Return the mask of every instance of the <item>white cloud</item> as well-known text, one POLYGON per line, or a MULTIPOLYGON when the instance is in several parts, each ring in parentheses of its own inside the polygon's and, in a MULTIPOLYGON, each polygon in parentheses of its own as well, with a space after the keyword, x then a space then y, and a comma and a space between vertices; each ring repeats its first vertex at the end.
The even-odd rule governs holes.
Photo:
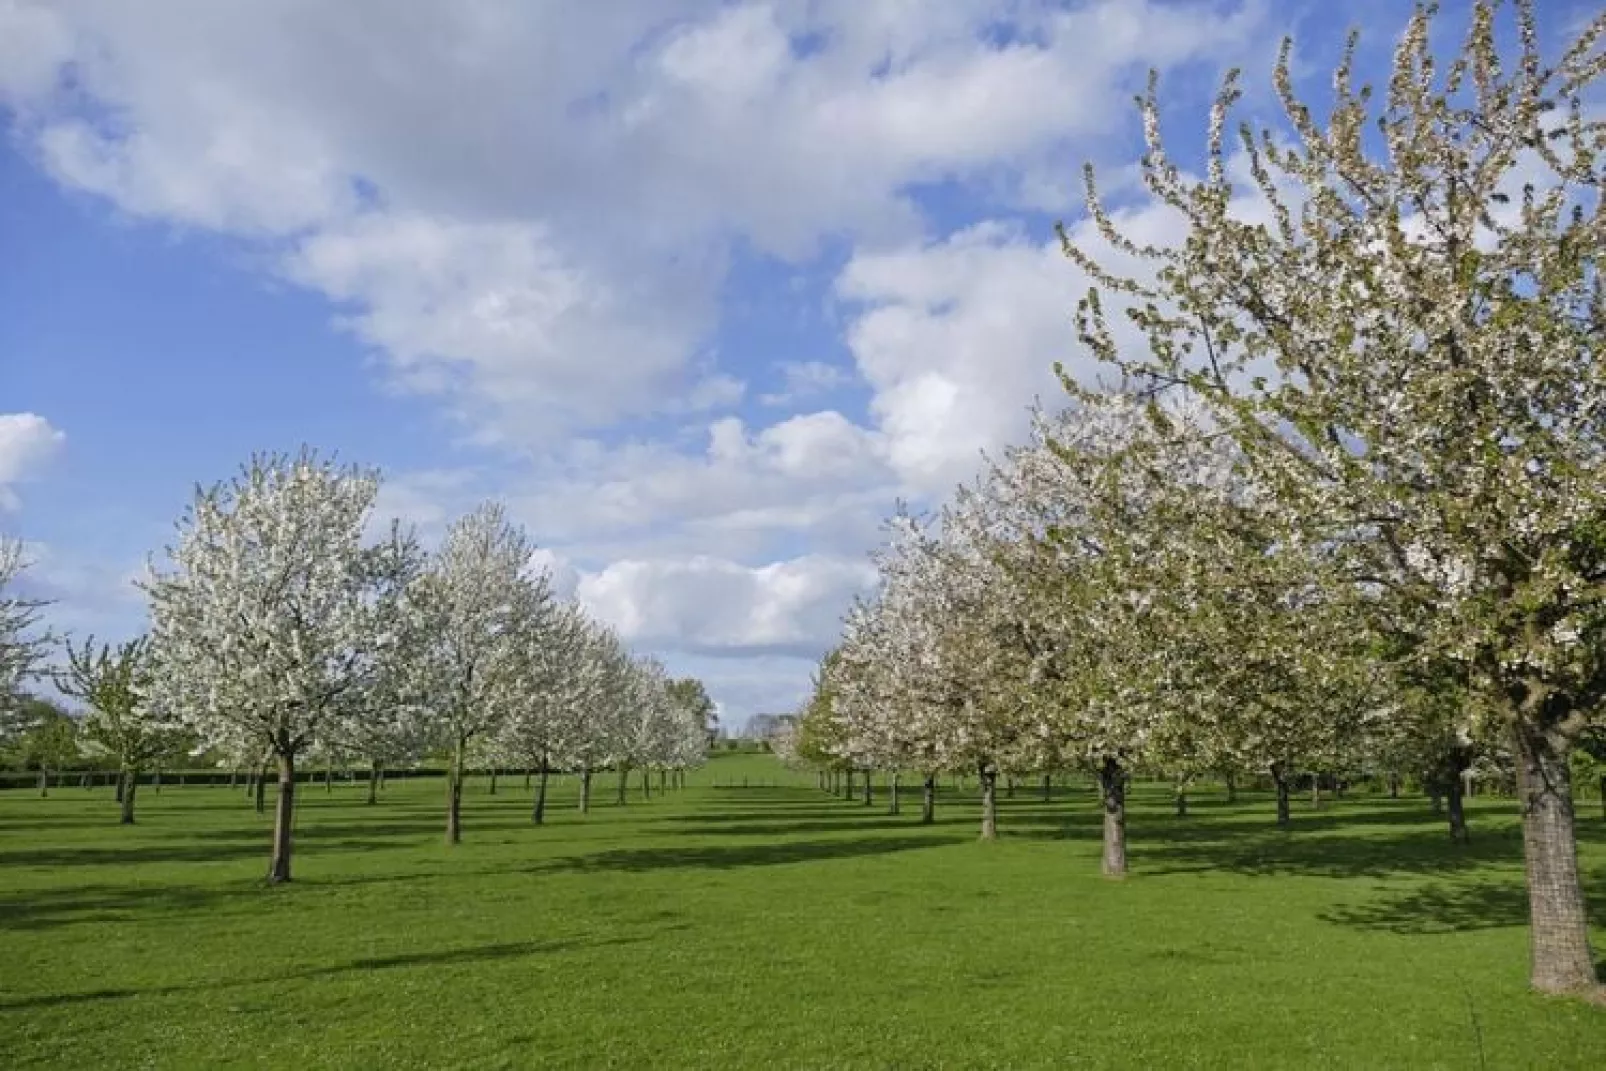
MULTIPOLYGON (((344 322, 367 342, 383 350, 403 385, 471 404, 475 415, 497 429, 517 428, 520 439, 539 441, 560 436, 576 424, 593 425, 650 409, 665 395, 678 396, 686 354, 709 325, 675 296, 685 277, 603 277, 570 261, 554 248, 547 227, 529 222, 472 223, 377 211, 326 229, 303 240, 287 261, 287 273, 355 310, 344 322)), ((722 404, 740 395, 740 383, 718 376, 701 384, 704 404, 722 404)))
POLYGON ((817 650, 863 574, 850 565, 897 494, 940 494, 975 469, 978 451, 1016 435, 1033 393, 1056 394, 1049 363, 1075 352, 1070 316, 1080 283, 1053 247, 996 223, 934 241, 917 191, 949 182, 987 211, 1056 197, 1055 168, 1091 154, 1132 116, 1127 96, 1144 70, 1230 53, 1258 30, 1266 5, 1094 0, 1075 6, 1014 0, 775 0, 771 4, 684 0, 406 5, 273 0, 254 3, 0 0, 0 104, 14 113, 18 138, 63 185, 99 194, 125 214, 252 239, 277 271, 337 303, 340 324, 377 353, 392 383, 439 399, 479 443, 498 444, 523 467, 402 473, 385 485, 381 506, 434 531, 478 498, 499 494, 543 542, 562 578, 631 625, 642 642, 722 651, 817 650), (734 246, 803 263, 842 244, 853 250, 835 291, 850 312, 847 337, 875 426, 864 428, 823 401, 850 378, 825 360, 782 366, 780 388, 758 398, 778 419, 759 428, 725 416, 761 377, 716 336, 734 246), (620 436, 618 423, 647 415, 675 423, 620 436))
POLYGON ((675 560, 623 560, 579 579, 578 596, 592 612, 618 629, 626 640, 655 648, 703 653, 768 654, 816 657, 832 642, 849 599, 873 585, 876 573, 864 560, 810 556, 753 568, 706 556, 675 560))
POLYGON ((114 640, 130 637, 142 630, 147 617, 145 595, 135 584, 145 576, 145 563, 128 564, 91 559, 64 547, 31 541, 23 549, 29 565, 19 579, 18 588, 25 596, 46 601, 45 622, 53 632, 72 634, 77 640, 89 633, 114 640))
POLYGON ((762 395, 759 400, 764 405, 770 407, 792 406, 846 386, 855 380, 851 371, 838 365, 820 361, 786 361, 778 365, 783 377, 783 388, 779 391, 762 395))
POLYGON ((65 433, 53 427, 45 418, 33 413, 0 414, 0 511, 16 510, 21 504, 13 486, 36 477, 39 471, 62 447, 66 439, 65 433))
POLYGON ((1075 8, 965 0, 913 9, 898 1, 826 0, 736 4, 618 0, 605 5, 488 3, 396 7, 269 0, 240 7, 188 0, 152 5, 86 0, 59 7, 9 0, 0 16, 31 57, 0 85, 44 165, 63 183, 103 195, 126 212, 229 233, 294 239, 288 273, 349 307, 347 322, 415 388, 442 391, 494 440, 544 442, 561 422, 603 423, 677 400, 698 388, 691 369, 714 326, 727 244, 734 235, 785 257, 809 256, 825 236, 907 241, 925 228, 909 192, 917 183, 976 179, 1031 166, 1120 124, 1131 79, 1147 65, 1167 66, 1231 49, 1261 18, 1259 2, 1224 16, 1215 5, 1096 0, 1075 8), (51 64, 72 64, 72 93, 59 90, 51 64))
POLYGON ((888 509, 898 493, 895 477, 886 464, 880 438, 832 410, 792 416, 755 431, 736 418, 722 418, 703 426, 704 450, 693 454, 677 443, 639 442, 610 447, 597 443, 577 443, 508 496, 513 509, 533 530, 577 555, 704 552, 737 557, 768 552, 773 537, 786 536, 823 549, 843 539, 862 546, 863 516, 877 517, 888 509))

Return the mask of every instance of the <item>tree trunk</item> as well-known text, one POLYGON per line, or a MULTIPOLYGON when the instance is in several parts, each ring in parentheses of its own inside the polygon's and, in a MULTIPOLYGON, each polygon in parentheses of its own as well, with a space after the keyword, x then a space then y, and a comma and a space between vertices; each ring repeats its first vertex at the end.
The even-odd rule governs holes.
POLYGON ((385 790, 387 782, 387 774, 385 769, 381 767, 378 772, 378 786, 381 793, 385 790))
POLYGON ((1186 786, 1179 782, 1175 789, 1175 816, 1179 818, 1186 818, 1188 814, 1188 794, 1186 786))
POLYGON ((1456 776, 1447 781, 1447 808, 1450 839, 1456 843, 1468 843, 1469 836, 1464 814, 1464 783, 1460 776, 1456 776))
POLYGON ((540 763, 539 781, 534 799, 531 816, 532 824, 543 825, 547 797, 549 774, 549 768, 547 759, 544 754, 540 763))
POLYGON ((367 789, 367 805, 376 805, 379 779, 381 775, 381 764, 377 761, 371 761, 367 789))
POLYGON ((922 798, 921 824, 926 825, 933 824, 936 798, 936 774, 928 774, 923 781, 922 798))
POLYGON ((868 807, 873 805, 873 776, 871 771, 867 770, 863 772, 863 791, 862 802, 864 806, 868 807))
POLYGON ((497 795, 498 783, 498 771, 497 767, 493 765, 490 771, 489 789, 488 794, 493 795, 497 795))
POLYGON ((228 788, 233 789, 237 788, 238 776, 238 768, 231 766, 229 774, 228 788))
POLYGON ((37 784, 39 789, 39 793, 42 798, 48 797, 48 791, 49 787, 48 778, 48 771, 44 766, 40 766, 37 784))
POLYGON ((447 776, 447 821, 445 839, 448 845, 460 844, 462 838, 461 821, 461 806, 466 742, 459 738, 454 747, 447 776))
POLYGON ((1390 772, 1388 779, 1389 798, 1396 800, 1399 798, 1400 786, 1400 779, 1398 774, 1390 772))
POLYGON ((127 782, 126 788, 119 792, 120 812, 120 825, 135 825, 135 799, 137 784, 137 770, 132 771, 123 771, 120 776, 119 784, 122 785, 124 778, 127 782))
POLYGON ((890 788, 889 793, 890 797, 888 813, 892 815, 897 815, 901 814, 900 789, 900 772, 896 769, 891 772, 890 788))
POLYGON ((333 781, 333 766, 332 761, 326 762, 324 770, 324 782, 326 793, 332 793, 333 781))
POLYGON ((1552 993, 1580 992, 1597 989, 1598 982, 1589 940, 1587 912, 1578 873, 1571 777, 1566 746, 1540 733, 1519 727, 1516 734, 1517 785, 1523 810, 1523 839, 1531 928, 1531 985, 1540 991, 1552 993))
POLYGON ((1290 801, 1290 789, 1287 779, 1286 772, 1280 763, 1273 763, 1270 767, 1270 772, 1276 788, 1276 823, 1279 828, 1288 829, 1291 824, 1290 801))
POLYGON ((117 774, 115 790, 115 795, 116 801, 120 804, 122 803, 126 792, 125 785, 128 771, 120 769, 117 774))
POLYGON ((620 805, 627 804, 628 781, 629 773, 629 767, 625 766, 619 768, 617 788, 617 798, 616 802, 620 805))
POLYGON ((532 772, 530 768, 526 766, 524 773, 523 788, 528 791, 531 787, 532 781, 532 772))
POLYGON ((293 754, 281 754, 278 758, 278 793, 276 805, 272 853, 267 880, 269 884, 279 884, 291 881, 291 843, 294 813, 295 771, 293 754))
POLYGON ((1050 802, 1052 798, 1052 776, 1049 774, 1044 774, 1042 780, 1042 798, 1044 802, 1050 802))
POLYGON ((1006 789, 1005 794, 1007 798, 1011 799, 1015 798, 1016 790, 1016 778, 1012 775, 1006 777, 1006 789))
POLYGON ((995 840, 997 836, 996 787, 997 775, 996 768, 984 762, 979 767, 982 807, 980 840, 995 840))
POLYGON ((1126 774, 1117 759, 1110 757, 1105 759, 1099 770, 1100 787, 1104 813, 1102 871, 1106 877, 1121 878, 1126 875, 1127 869, 1125 824, 1126 820, 1125 805, 1126 774))
POLYGON ((1227 802, 1232 804, 1237 802, 1237 787, 1235 774, 1231 771, 1227 771, 1224 776, 1227 802))
POLYGON ((1442 814, 1444 810, 1444 799, 1442 790, 1438 787, 1434 785, 1429 791, 1431 812, 1436 816, 1442 814))
POLYGON ((162 779, 162 770, 158 766, 153 772, 153 786, 156 793, 161 795, 162 779))
POLYGON ((664 769, 660 769, 659 774, 659 783, 658 787, 660 796, 666 794, 667 790, 668 771, 664 769))
POLYGON ((1311 803, 1312 809, 1319 809, 1321 805, 1321 786, 1319 774, 1312 773, 1311 796, 1311 803))
POLYGON ((578 805, 579 813, 584 815, 589 813, 592 781, 592 773, 589 767, 582 768, 579 801, 578 805))
POLYGON ((265 812, 265 790, 267 759, 257 771, 254 789, 254 806, 256 813, 261 814, 265 812))
POLYGON ((850 769, 844 772, 844 785, 843 798, 851 801, 854 797, 855 793, 854 786, 855 782, 854 771, 850 769))
POLYGON ((643 799, 651 799, 651 770, 644 768, 642 771, 642 781, 641 785, 642 789, 643 799))

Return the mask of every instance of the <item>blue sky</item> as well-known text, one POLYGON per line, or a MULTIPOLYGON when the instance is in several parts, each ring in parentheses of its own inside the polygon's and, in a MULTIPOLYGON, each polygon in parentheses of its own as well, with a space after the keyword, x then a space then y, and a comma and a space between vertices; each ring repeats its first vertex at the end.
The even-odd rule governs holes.
MULTIPOLYGON (((1277 36, 1294 28, 1317 88, 1345 23, 1365 26, 1371 64, 1386 56, 1407 6, 1169 0, 716 3, 693 0, 471 4, 70 0, 0 0, 0 527, 29 541, 37 563, 30 580, 61 627, 119 637, 139 628, 143 609, 128 580, 165 541, 194 484, 227 477, 254 451, 315 446, 386 471, 383 509, 417 523, 428 538, 482 497, 502 497, 538 542, 560 582, 640 648, 706 680, 730 720, 795 706, 849 599, 873 580, 863 555, 897 498, 931 504, 976 470, 980 451, 1019 436, 1033 395, 1053 399, 1052 361, 1079 359, 1069 315, 1084 284, 1050 244, 1052 220, 1080 221, 1078 163, 1089 158, 1117 177, 1139 152, 1131 98, 1149 65, 1162 69, 1176 146, 1194 152, 1213 82, 1227 65, 1245 65, 1258 113, 1277 36)), ((1588 4, 1544 0, 1546 28, 1576 22, 1588 4)))

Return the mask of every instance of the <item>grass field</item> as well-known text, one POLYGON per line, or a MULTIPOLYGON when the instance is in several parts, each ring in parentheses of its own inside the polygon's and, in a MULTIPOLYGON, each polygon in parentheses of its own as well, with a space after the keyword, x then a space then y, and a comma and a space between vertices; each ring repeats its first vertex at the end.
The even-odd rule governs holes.
MULTIPOLYGON (((363 806, 361 786, 305 789, 298 803, 296 883, 263 888, 268 826, 234 791, 190 787, 141 792, 141 824, 119 829, 109 789, 0 794, 0 1067, 668 1067, 1599 1067, 1606 1056, 1606 1010, 1527 993, 1525 912, 1516 821, 1509 801, 1471 800, 1474 844, 1455 849, 1420 800, 1354 798, 1298 812, 1292 835, 1271 830, 1269 800, 1200 797, 1190 818, 1172 818, 1162 789, 1137 790, 1131 825, 1132 877, 1119 884, 1098 877, 1098 819, 1085 784, 1046 805, 1028 793, 1002 801, 1001 841, 977 843, 973 799, 945 798, 935 827, 919 827, 912 795, 901 818, 833 798, 760 756, 717 759, 681 792, 616 808, 607 779, 589 819, 573 813, 573 785, 561 784, 547 827, 531 829, 519 782, 470 786, 462 847, 441 845, 440 782, 394 783, 378 807, 363 806)), ((1598 924, 1606 915, 1606 826, 1595 812, 1581 820, 1584 866, 1598 924)))

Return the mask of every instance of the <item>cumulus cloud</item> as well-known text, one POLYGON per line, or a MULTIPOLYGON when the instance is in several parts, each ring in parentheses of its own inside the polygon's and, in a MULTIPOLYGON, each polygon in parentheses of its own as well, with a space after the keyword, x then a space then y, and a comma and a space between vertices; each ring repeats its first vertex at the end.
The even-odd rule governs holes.
POLYGON ((809 556, 754 568, 711 557, 653 561, 621 560, 579 580, 578 598, 601 619, 613 625, 628 641, 665 649, 707 654, 819 656, 837 633, 842 613, 853 595, 867 590, 875 581, 875 572, 864 560, 809 556))
POLYGON ((1075 7, 965 0, 922 8, 861 0, 732 4, 622 0, 604 5, 491 3, 411 7, 276 0, 226 10, 203 0, 149 6, 86 0, 64 7, 14 0, 0 10, 0 34, 28 56, 0 85, 40 161, 63 183, 99 194, 131 213, 224 232, 290 240, 284 271, 346 307, 343 322, 391 357, 402 381, 467 405, 493 438, 548 437, 558 414, 600 425, 694 390, 693 367, 715 323, 727 243, 736 236, 781 257, 809 258, 830 235, 881 242, 919 237, 926 225, 912 191, 919 185, 1031 167, 1117 125, 1132 75, 1231 49, 1262 17, 1254 1, 1224 15, 1216 5, 1098 0, 1075 7), (70 93, 57 76, 71 64, 70 93))
POLYGON ((861 577, 846 567, 896 495, 939 495, 975 469, 978 451, 1017 435, 1033 394, 1053 395, 1052 360, 1075 355, 1070 315, 1080 284, 1055 249, 1006 221, 948 233, 921 198, 934 186, 962 191, 974 218, 1055 200, 1062 166, 1096 152, 1130 118, 1129 93, 1145 70, 1230 55, 1263 27, 1267 3, 965 0, 912 6, 902 0, 628 0, 567 4, 272 0, 255 3, 0 0, 0 95, 20 144, 63 185, 95 194, 128 215, 251 240, 275 273, 330 299, 338 325, 376 354, 392 385, 437 399, 477 443, 500 447, 506 465, 397 474, 380 505, 434 530, 481 496, 500 495, 569 569, 563 581, 629 623, 642 641, 724 651, 815 650, 861 577), (761 377, 717 337, 735 249, 834 273, 850 367, 827 352, 761 377), (774 420, 734 417, 752 381, 774 420), (701 583, 718 586, 731 612, 710 621, 701 583), (866 389, 869 427, 853 415, 866 389))
POLYGON ((43 417, 33 413, 0 414, 0 510, 16 510, 21 504, 14 485, 35 477, 45 464, 61 449, 66 439, 65 433, 55 428, 43 417))

